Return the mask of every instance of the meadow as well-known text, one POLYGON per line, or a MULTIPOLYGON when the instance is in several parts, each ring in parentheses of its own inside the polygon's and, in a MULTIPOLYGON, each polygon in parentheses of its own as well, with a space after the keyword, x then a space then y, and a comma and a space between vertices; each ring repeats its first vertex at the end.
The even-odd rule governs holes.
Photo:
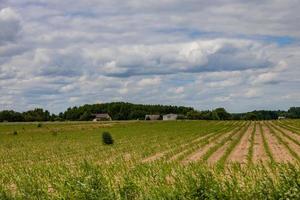
POLYGON ((0 123, 0 199, 300 199, 300 120, 285 120, 281 121, 132 121, 92 122, 15 123, 0 123), (110 132, 114 140, 114 145, 106 145, 102 143, 102 134, 105 130, 110 132))

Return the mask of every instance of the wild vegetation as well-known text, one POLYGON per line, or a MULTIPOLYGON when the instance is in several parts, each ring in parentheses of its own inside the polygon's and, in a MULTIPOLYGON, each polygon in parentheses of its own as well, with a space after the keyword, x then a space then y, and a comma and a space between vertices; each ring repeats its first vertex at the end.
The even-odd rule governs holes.
POLYGON ((300 120, 267 121, 263 122, 237 121, 158 121, 96 122, 71 122, 39 123, 0 123, 0 199, 300 199, 300 167, 299 163, 300 145, 300 120), (114 140, 114 145, 104 145, 102 132, 109 132, 110 138, 114 140))

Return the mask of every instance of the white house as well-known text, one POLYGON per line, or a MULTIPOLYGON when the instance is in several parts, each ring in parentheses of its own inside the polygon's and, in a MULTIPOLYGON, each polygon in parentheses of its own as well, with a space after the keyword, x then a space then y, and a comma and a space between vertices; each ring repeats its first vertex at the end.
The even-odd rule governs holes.
POLYGON ((172 113, 170 114, 163 115, 163 120, 177 120, 178 116, 179 115, 175 114, 172 113))

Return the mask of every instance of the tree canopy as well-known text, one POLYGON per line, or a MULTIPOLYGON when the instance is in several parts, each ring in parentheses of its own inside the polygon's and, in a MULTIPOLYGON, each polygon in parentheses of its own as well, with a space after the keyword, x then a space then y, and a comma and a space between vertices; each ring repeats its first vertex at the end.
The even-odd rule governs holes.
POLYGON ((262 110, 243 113, 238 113, 230 114, 223 108, 218 108, 211 110, 198 111, 191 107, 163 105, 151 105, 135 104, 123 102, 111 102, 113 103, 92 104, 88 104, 81 106, 70 107, 65 111, 58 114, 59 115, 51 114, 49 111, 38 108, 24 112, 16 112, 12 110, 5 110, 0 112, 0 122, 6 121, 11 122, 47 121, 88 121, 94 118, 93 114, 100 113, 108 113, 113 120, 144 120, 146 114, 157 114, 161 115, 173 113, 185 116, 187 119, 200 120, 266 120, 277 119, 280 115, 289 118, 300 118, 300 107, 292 107, 287 111, 280 111, 282 110, 274 111, 262 110))

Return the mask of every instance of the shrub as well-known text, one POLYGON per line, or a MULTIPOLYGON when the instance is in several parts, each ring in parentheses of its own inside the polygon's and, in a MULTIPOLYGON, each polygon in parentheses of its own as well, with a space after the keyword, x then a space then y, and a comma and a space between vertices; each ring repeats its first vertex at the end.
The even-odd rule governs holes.
POLYGON ((114 143, 113 139, 110 133, 108 132, 103 132, 102 135, 102 139, 104 144, 111 145, 114 143))
POLYGON ((18 133, 19 132, 15 131, 14 130, 13 135, 18 135, 18 133))
POLYGON ((43 124, 39 123, 37 125, 38 128, 42 127, 42 125, 43 124))

